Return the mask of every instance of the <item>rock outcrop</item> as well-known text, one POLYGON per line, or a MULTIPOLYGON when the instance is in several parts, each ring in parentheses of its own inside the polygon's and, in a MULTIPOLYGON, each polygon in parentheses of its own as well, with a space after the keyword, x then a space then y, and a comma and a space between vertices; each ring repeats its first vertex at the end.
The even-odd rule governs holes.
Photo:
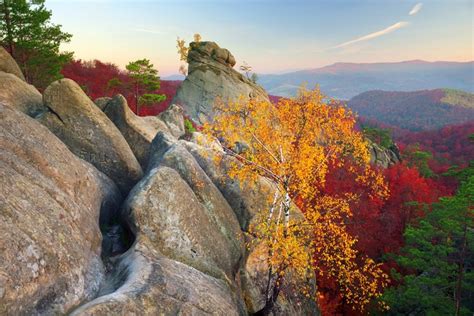
POLYGON ((246 98, 259 98, 269 100, 266 92, 260 87, 232 68, 235 64, 235 59, 231 53, 226 49, 220 48, 215 42, 191 42, 188 54, 188 74, 186 78, 179 87, 172 103, 181 105, 189 116, 194 120, 200 123, 207 121, 214 115, 212 110, 217 98, 226 101, 236 99, 242 96, 246 98))
POLYGON ((61 79, 48 86, 44 93, 43 100, 49 110, 36 118, 46 126, 64 142, 72 152, 81 158, 89 162, 112 179, 118 186, 124 194, 128 193, 133 186, 143 175, 141 167, 125 139, 117 128, 97 106, 90 100, 77 83, 69 79, 61 79))
POLYGON ((387 168, 396 164, 401 161, 399 150, 397 146, 393 145, 389 148, 385 148, 369 140, 369 149, 371 157, 370 162, 372 164, 379 166, 383 168, 387 168))
POLYGON ((0 72, 10 73, 14 75, 23 81, 26 81, 24 76, 20 68, 16 62, 10 54, 2 47, 0 47, 0 72))
POLYGON ((105 274, 104 267, 100 258, 101 235, 99 229, 99 216, 113 217, 114 212, 119 210, 121 195, 113 182, 88 163, 78 158, 54 135, 48 129, 19 111, 0 104, 0 176, 2 183, 0 187, 0 315, 39 315, 64 314, 73 307, 96 296, 105 274))

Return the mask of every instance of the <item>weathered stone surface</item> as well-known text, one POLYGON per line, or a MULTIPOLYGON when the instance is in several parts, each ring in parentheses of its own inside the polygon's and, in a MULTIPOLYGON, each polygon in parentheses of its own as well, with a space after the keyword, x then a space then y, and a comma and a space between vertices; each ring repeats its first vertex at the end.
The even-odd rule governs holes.
POLYGON ((149 123, 149 121, 135 115, 129 108, 126 99, 121 95, 117 95, 112 99, 102 108, 104 112, 108 117, 118 128, 128 143, 133 152, 143 168, 146 168, 148 161, 149 150, 151 142, 159 130, 154 125, 149 123))
POLYGON ((0 103, 16 109, 32 117, 34 117, 40 113, 47 110, 43 103, 42 97, 36 88, 22 80, 13 74, 0 71, 0 103))
POLYGON ((71 151, 81 158, 89 162, 112 179, 125 195, 142 176, 142 169, 128 144, 117 128, 97 106, 90 100, 77 83, 69 79, 62 79, 52 83, 45 91, 43 98, 45 105, 51 110, 37 117, 40 122, 46 126, 66 144, 71 151))
POLYGON ((268 100, 268 96, 263 89, 232 68, 235 64, 235 59, 229 51, 221 48, 215 42, 202 42, 196 43, 194 42, 190 44, 191 49, 188 54, 188 74, 186 78, 179 87, 172 103, 181 105, 188 115, 195 121, 202 123, 209 120, 213 115, 212 109, 217 97, 226 102, 230 99, 235 99, 241 96, 245 98, 259 98, 268 100))
POLYGON ((237 301, 227 285, 224 281, 214 278, 180 262, 163 257, 144 240, 139 237, 136 246, 127 253, 122 260, 117 274, 123 274, 127 275, 125 283, 113 293, 98 298, 82 306, 73 312, 72 316, 99 315, 161 315, 165 316, 184 315, 226 315, 233 316, 246 314, 241 304, 237 301))
POLYGON ((233 67, 236 62, 234 56, 228 50, 224 48, 220 48, 215 42, 194 42, 190 44, 191 48, 188 55, 188 60, 197 60, 203 58, 211 59, 229 67, 233 67))
POLYGON ((236 215, 220 192, 199 165, 191 154, 185 148, 181 142, 172 146, 164 155, 160 165, 168 167, 177 171, 181 177, 193 191, 196 197, 206 210, 208 216, 212 222, 212 226, 220 230, 221 234, 225 237, 225 244, 216 248, 225 249, 220 256, 221 260, 225 260, 228 268, 226 271, 229 276, 236 270, 244 250, 243 238, 236 215))
POLYGON ((370 162, 372 164, 374 164, 383 168, 387 168, 391 166, 400 162, 401 161, 398 147, 395 145, 388 149, 384 148, 373 142, 369 140, 369 149, 371 157, 370 162))
POLYGON ((15 60, 12 57, 3 47, 0 47, 0 71, 3 72, 10 73, 21 79, 22 81, 26 81, 24 76, 15 60))
POLYGON ((55 136, 47 128, 20 112, 0 104, 0 177, 2 182, 0 192, 0 315, 10 315, 65 314, 69 309, 95 297, 104 276, 104 270, 100 257, 101 236, 98 225, 100 212, 109 217, 119 208, 121 196, 114 183, 91 165, 78 158, 55 136))
POLYGON ((235 267, 235 263, 231 255, 232 251, 227 240, 205 207, 187 184, 176 171, 167 167, 159 167, 151 170, 142 181, 135 186, 125 204, 124 210, 125 214, 133 214, 137 226, 141 233, 143 238, 147 238, 153 247, 167 257, 184 263, 214 277, 226 279, 225 273, 230 274, 235 267))
POLYGON ((157 116, 165 123, 169 130, 170 134, 177 138, 179 138, 185 134, 184 120, 183 115, 183 110, 178 106, 172 103, 166 110, 157 116))

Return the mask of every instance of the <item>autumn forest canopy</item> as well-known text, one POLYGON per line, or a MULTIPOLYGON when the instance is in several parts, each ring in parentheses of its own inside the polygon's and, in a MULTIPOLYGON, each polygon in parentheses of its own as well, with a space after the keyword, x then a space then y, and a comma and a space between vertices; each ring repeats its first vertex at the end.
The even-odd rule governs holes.
MULTIPOLYGON (((295 293, 314 302, 322 315, 472 315, 474 311, 474 100, 472 93, 441 87, 431 90, 409 91, 366 91, 347 100, 333 99, 323 88, 303 85, 293 97, 267 96, 259 77, 246 62, 234 71, 235 59, 232 54, 196 34, 192 39, 176 39, 177 58, 182 64, 178 71, 187 76, 202 70, 202 58, 208 58, 217 65, 210 78, 232 74, 235 81, 249 88, 247 94, 231 99, 216 97, 206 121, 202 107, 196 115, 179 103, 178 108, 185 132, 177 138, 188 142, 199 135, 220 145, 207 157, 216 165, 224 165, 231 182, 251 187, 268 183, 272 190, 263 199, 268 200, 268 207, 261 209, 245 230, 246 249, 258 252, 268 269, 262 279, 265 291, 261 305, 254 315, 270 315, 285 298, 295 293)), ((74 36, 52 21, 53 12, 47 9, 44 0, 0 0, 0 44, 17 63, 26 81, 42 93, 55 81, 62 78, 72 79, 90 100, 123 95, 127 109, 139 117, 156 118, 186 93, 177 94, 187 84, 180 80, 161 80, 160 73, 147 56, 129 62, 122 68, 106 60, 82 60, 70 51, 62 51, 62 45, 74 40, 74 36)))

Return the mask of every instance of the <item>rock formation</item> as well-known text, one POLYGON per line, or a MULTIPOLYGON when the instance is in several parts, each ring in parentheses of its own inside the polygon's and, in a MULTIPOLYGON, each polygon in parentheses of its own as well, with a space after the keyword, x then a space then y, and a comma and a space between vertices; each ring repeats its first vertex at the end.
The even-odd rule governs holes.
POLYGON ((44 92, 43 100, 49 110, 36 118, 46 126, 64 142, 74 154, 91 163, 115 182, 125 195, 142 176, 142 170, 137 160, 129 146, 117 128, 97 106, 87 97, 78 84, 69 79, 61 79, 48 86, 44 92))
POLYGON ((78 158, 55 136, 48 129, 19 111, 0 104, 0 177, 2 182, 0 192, 0 315, 10 315, 65 314, 70 308, 95 297, 106 273, 100 257, 101 235, 99 229, 99 214, 110 218, 119 208, 121 196, 113 182, 89 164, 78 158))
MULTIPOLYGON (((241 185, 226 174, 233 158, 226 156, 218 140, 207 138, 197 132, 183 140, 184 128, 183 117, 179 107, 173 106, 159 117, 139 118, 130 112, 122 95, 92 102, 74 81, 65 79, 54 82, 44 92, 43 100, 44 108, 36 116, 20 97, 27 87, 11 74, 7 79, 17 83, 8 86, 4 105, 0 105, 0 175, 2 179, 0 190, 0 314, 50 315, 55 314, 90 315, 245 315, 258 311, 265 300, 265 285, 268 268, 260 248, 246 249, 251 237, 247 229, 257 213, 268 208, 274 187, 267 179, 260 178, 257 186, 241 185), (214 155, 222 155, 219 163, 214 155), (135 155, 142 164, 144 173, 135 155)), ((232 69, 235 61, 229 52, 212 43, 194 44, 189 58, 196 63, 190 69, 190 77, 209 79, 209 83, 204 82, 203 98, 195 95, 197 99, 206 102, 222 92, 229 98, 242 91, 256 97, 266 97, 263 91, 232 69)), ((283 291, 276 304, 275 315, 299 315, 318 314, 318 309, 312 300, 294 295, 294 291, 283 291)), ((209 103, 201 103, 197 115, 211 115, 209 103)), ((298 288, 298 282, 288 275, 288 287, 298 288)), ((39 101, 38 94, 32 92, 32 100, 39 101)))
POLYGON ((232 54, 226 49, 220 48, 215 42, 191 42, 187 60, 188 62, 188 74, 186 78, 179 87, 172 103, 181 105, 189 116, 194 120, 200 123, 207 121, 213 116, 212 109, 217 98, 227 101, 242 96, 246 98, 260 98, 268 100, 266 92, 260 87, 232 68, 236 62, 232 54))
MULTIPOLYGON (((116 259, 118 263, 115 273, 117 277, 127 275, 124 282, 113 292, 98 298, 78 308, 73 315, 99 315, 121 311, 133 312, 144 310, 151 314, 173 315, 190 313, 244 315, 262 308, 265 295, 264 283, 269 268, 259 260, 260 255, 252 251, 248 261, 244 238, 247 228, 241 229, 242 224, 252 220, 257 211, 251 202, 259 196, 259 206, 267 206, 266 191, 261 191, 259 187, 253 189, 253 194, 245 194, 238 198, 239 193, 246 192, 247 188, 234 181, 235 185, 230 185, 232 180, 225 174, 225 167, 217 163, 210 148, 223 152, 217 141, 203 141, 203 136, 196 133, 191 139, 197 143, 177 139, 164 132, 159 132, 151 144, 148 169, 145 176, 130 193, 122 209, 122 216, 133 229, 137 237, 131 249, 116 259), (205 170, 217 170, 223 185, 219 188, 212 178, 205 170), (229 201, 242 203, 237 211, 230 206, 229 201), (234 200, 228 200, 221 188, 229 191, 234 200)), ((276 305, 275 315, 297 315, 318 314, 315 302, 294 294, 294 290, 283 291, 276 305)), ((299 286, 289 278, 288 287, 294 289, 299 286)))

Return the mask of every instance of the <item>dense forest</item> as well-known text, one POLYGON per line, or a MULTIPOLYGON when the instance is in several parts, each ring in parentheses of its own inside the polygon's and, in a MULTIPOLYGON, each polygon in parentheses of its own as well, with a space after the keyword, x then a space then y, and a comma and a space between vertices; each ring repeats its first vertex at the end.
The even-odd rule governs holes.
POLYGON ((446 125, 459 124, 474 120, 474 95, 466 92, 447 89, 436 89, 434 90, 425 90, 409 92, 387 91, 370 91, 362 93, 352 98, 348 102, 348 106, 356 111, 361 115, 369 119, 373 119, 385 124, 413 131, 431 130, 440 128, 446 125))

